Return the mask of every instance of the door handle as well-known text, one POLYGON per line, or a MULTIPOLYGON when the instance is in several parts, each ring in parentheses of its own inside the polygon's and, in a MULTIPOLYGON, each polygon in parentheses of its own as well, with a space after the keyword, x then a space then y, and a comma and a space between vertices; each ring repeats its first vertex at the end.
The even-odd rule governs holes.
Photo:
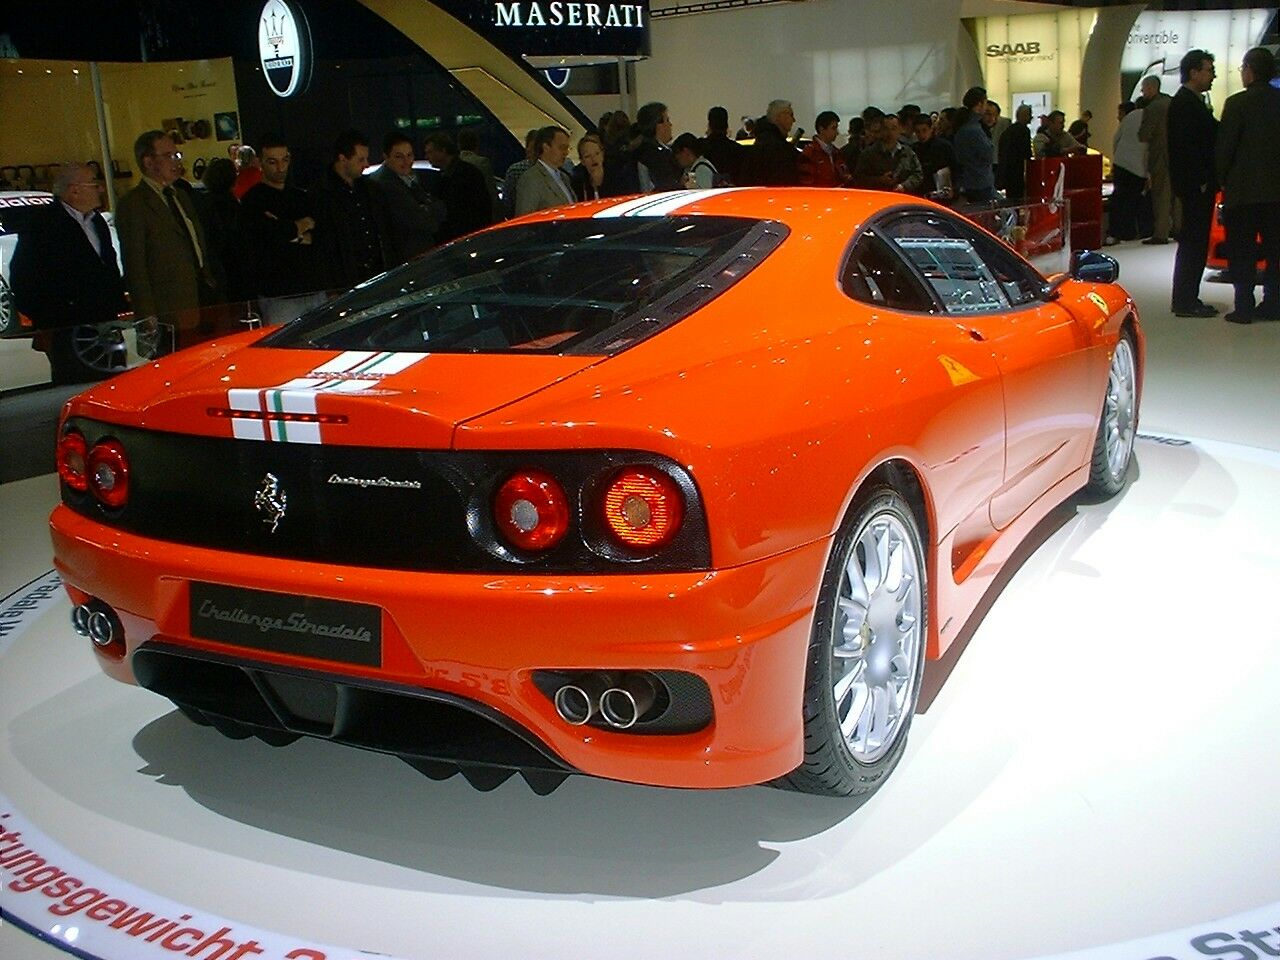
POLYGON ((971 339, 977 342, 985 342, 986 339, 982 332, 974 328, 969 328, 968 332, 971 339))

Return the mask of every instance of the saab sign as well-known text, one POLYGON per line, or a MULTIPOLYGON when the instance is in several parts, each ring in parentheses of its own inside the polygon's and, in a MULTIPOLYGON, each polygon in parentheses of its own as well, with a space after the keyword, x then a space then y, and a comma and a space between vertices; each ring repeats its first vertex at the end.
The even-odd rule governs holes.
POLYGON ((598 2, 591 0, 437 0, 436 4, 513 56, 581 56, 626 57, 649 56, 649 2, 598 2))
POLYGON ((306 90, 310 78, 312 57, 311 38, 305 17, 299 5, 286 0, 269 0, 262 9, 258 26, 258 46, 262 71, 271 90, 279 97, 286 98, 306 90))
POLYGON ((988 58, 994 58, 1035 55, 1041 52, 1041 43, 1033 41, 1025 43, 1018 43, 990 44, 986 46, 985 53, 988 58))

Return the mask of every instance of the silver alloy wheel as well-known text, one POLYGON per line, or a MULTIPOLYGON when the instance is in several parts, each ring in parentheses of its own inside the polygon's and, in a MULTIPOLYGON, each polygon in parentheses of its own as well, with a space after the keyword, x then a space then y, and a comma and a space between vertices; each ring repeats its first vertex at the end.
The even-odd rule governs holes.
POLYGON ((1127 470, 1136 433, 1136 370, 1132 345, 1126 336, 1120 336, 1111 361, 1103 413, 1103 433, 1108 471, 1112 479, 1118 482, 1127 470))
POLYGON ((4 278, 0 276, 0 333, 9 333, 11 328, 17 329, 17 313, 11 288, 4 278))
POLYGON ((869 517, 858 531, 844 564, 833 627, 832 663, 833 697, 841 732, 853 759, 864 764, 874 763, 890 749, 901 732, 914 700, 921 659, 923 613, 919 553, 911 533, 894 511, 881 511, 869 517))
POLYGON ((113 374, 123 371, 127 366, 127 345, 119 327, 111 324, 93 325, 83 324, 74 327, 71 333, 71 345, 76 358, 84 367, 98 374, 113 374))

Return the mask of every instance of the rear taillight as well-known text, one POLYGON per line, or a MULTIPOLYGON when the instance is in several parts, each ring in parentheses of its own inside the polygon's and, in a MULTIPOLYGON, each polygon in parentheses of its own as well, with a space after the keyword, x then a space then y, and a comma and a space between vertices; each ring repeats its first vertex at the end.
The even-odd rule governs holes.
POLYGON ((122 444, 113 438, 97 442, 90 451, 87 460, 89 486, 100 502, 110 509, 120 509, 127 503, 129 490, 129 463, 122 444))
POLYGON ((685 515, 682 491, 670 476, 657 469, 636 467, 622 470, 611 481, 604 495, 604 518, 611 535, 623 545, 632 549, 650 550, 664 545, 677 535, 685 515))
POLYGON ((494 500, 494 521, 498 530, 506 541, 520 550, 532 552, 548 550, 560 542, 568 531, 570 519, 568 499, 561 484, 550 474, 535 470, 525 470, 511 476, 499 489, 494 500))
POLYGON ((87 463, 87 446, 83 435, 76 431, 69 431, 62 435, 58 443, 56 454, 57 471, 62 481, 73 490, 83 493, 88 490, 87 463))

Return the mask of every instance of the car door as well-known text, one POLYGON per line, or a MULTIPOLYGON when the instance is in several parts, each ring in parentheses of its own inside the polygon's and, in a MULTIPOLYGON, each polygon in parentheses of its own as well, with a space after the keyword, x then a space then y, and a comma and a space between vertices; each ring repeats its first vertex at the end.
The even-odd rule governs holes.
POLYGON ((1003 380, 1006 439, 1003 483, 991 503, 991 523, 998 529, 1004 528, 1049 488, 1088 460, 1097 413, 1088 400, 1089 367, 1093 338, 1072 313, 1046 294, 1044 279, 996 238, 961 218, 938 212, 920 212, 899 217, 886 225, 886 232, 925 278, 950 315, 962 320, 992 351, 1003 380))
POLYGON ((894 362, 884 390, 893 390, 899 438, 917 451, 932 491, 940 540, 957 531, 954 567, 994 533, 989 520, 989 502, 1003 482, 1005 436, 1003 392, 993 350, 968 324, 948 315, 912 264, 875 226, 863 231, 854 245, 841 277, 845 294, 873 308, 872 321, 877 344, 894 362))

